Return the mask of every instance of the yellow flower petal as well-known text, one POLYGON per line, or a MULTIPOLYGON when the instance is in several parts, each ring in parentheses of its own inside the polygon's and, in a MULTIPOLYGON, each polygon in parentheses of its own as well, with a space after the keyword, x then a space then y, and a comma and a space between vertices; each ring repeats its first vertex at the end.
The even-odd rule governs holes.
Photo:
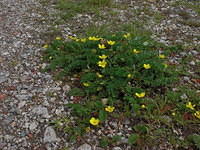
POLYGON ((126 33, 128 34, 124 34, 123 37, 125 38, 129 38, 130 37, 130 33, 126 33))
POLYGON ((104 76, 102 75, 101 74, 97 72, 96 75, 100 78, 101 78, 104 76))
POLYGON ((89 83, 85 83, 84 81, 83 85, 86 87, 90 86, 90 84, 89 83))
POLYGON ((141 53, 140 52, 140 51, 135 49, 134 49, 131 51, 135 54, 141 53))
POLYGON ((200 111, 196 111, 194 114, 199 120, 200 118, 200 111))
POLYGON ((127 76, 128 78, 132 78, 132 74, 128 74, 127 76))
POLYGON ((99 49, 105 49, 106 48, 104 44, 98 44, 99 49))
POLYGON ((104 55, 99 56, 100 59, 105 59, 109 56, 107 56, 103 54, 104 55))
POLYGON ((111 40, 106 42, 110 45, 114 45, 115 43, 115 41, 111 41, 111 40))
POLYGON ((143 67, 146 69, 150 69, 151 67, 151 65, 149 64, 143 64, 143 67))
POLYGON ((141 108, 144 108, 142 109, 146 108, 146 105, 142 104, 144 105, 141 105, 141 108))
POLYGON ((93 37, 95 36, 87 38, 92 41, 98 41, 103 38, 93 37))
POLYGON ((99 124, 100 122, 100 120, 93 117, 92 117, 89 122, 91 122, 89 123, 95 126, 99 124))
POLYGON ((165 57, 165 55, 161 54, 160 53, 159 58, 164 59, 165 57))
POLYGON ((107 106, 105 109, 105 111, 109 112, 113 112, 115 108, 116 107, 111 106, 107 106))
POLYGON ((190 103, 189 101, 186 105, 186 107, 192 110, 194 110, 195 105, 192 105, 191 101, 190 103))
POLYGON ((44 48, 48 48, 49 47, 48 44, 46 44, 42 47, 44 48))
POLYGON ((61 40, 61 37, 56 37, 56 40, 61 40))
POLYGON ((107 63, 104 59, 103 61, 99 61, 98 64, 99 67, 105 68, 107 64, 107 63))
POLYGON ((145 96, 145 92, 141 92, 143 93, 135 93, 135 97, 136 96, 139 98, 143 98, 145 96))
POLYGON ((85 43, 87 39, 85 38, 80 39, 81 42, 85 43))

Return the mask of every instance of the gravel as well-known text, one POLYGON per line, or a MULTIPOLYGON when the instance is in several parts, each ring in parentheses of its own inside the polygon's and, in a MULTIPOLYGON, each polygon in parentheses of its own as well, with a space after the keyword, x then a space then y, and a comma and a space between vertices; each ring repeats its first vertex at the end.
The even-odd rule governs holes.
MULTIPOLYGON (((43 37, 42 35, 51 31, 50 29, 57 18, 53 14, 58 13, 54 8, 54 4, 49 1, 47 6, 42 5, 38 0, 1 0, 0 3, 0 84, 0 150, 46 150, 55 150, 68 146, 68 144, 65 137, 61 137, 49 124, 49 122, 58 117, 67 115, 68 113, 64 107, 68 102, 67 94, 71 87, 65 83, 54 81, 51 75, 40 71, 44 69, 47 64, 43 63, 41 60, 43 50, 42 45, 47 41, 51 41, 52 37, 43 37)), ((178 42, 187 45, 185 41, 189 37, 194 37, 190 42, 197 47, 200 43, 200 41, 195 37, 199 36, 200 31, 200 27, 193 27, 177 23, 176 21, 183 18, 179 17, 182 9, 172 9, 167 6, 168 1, 163 1, 159 8, 158 6, 152 5, 151 9, 161 12, 171 10, 169 16, 157 24, 152 24, 148 27, 155 32, 154 38, 166 44, 174 43, 170 41, 178 42), (166 34, 166 29, 170 34, 166 34), (176 34, 173 36, 174 30, 176 34)), ((91 22, 91 16, 81 14, 77 16, 77 24, 82 24, 85 22, 91 22)), ((56 26, 61 32, 62 35, 71 35, 69 27, 65 24, 56 26)), ((113 133, 121 135, 123 131, 125 133, 123 126, 118 126, 118 130, 116 129, 117 123, 114 122, 110 125, 114 127, 113 133)), ((197 60, 189 62, 189 65, 195 66, 198 59, 199 59, 199 52, 194 50, 189 53, 194 56, 197 60)), ((197 22, 199 20, 195 20, 198 16, 193 10, 187 10, 187 12, 191 17, 189 21, 197 22)), ((86 143, 78 146, 78 150, 92 150, 92 145, 86 143)), ((171 58, 171 62, 178 64, 181 56, 187 56, 188 53, 181 53, 180 56, 175 56, 171 58)), ((118 11, 122 14, 120 20, 124 22, 129 19, 125 17, 126 11, 118 11)), ((133 2, 134 9, 142 8, 133 2)), ((127 143, 127 138, 122 139, 122 143, 127 143)), ((184 80, 190 80, 190 77, 184 77, 184 80)), ((114 147, 115 150, 120 150, 120 147, 114 147)), ((128 125, 128 120, 123 124, 128 125)), ((145 13, 141 13, 141 16, 145 16, 145 13)), ((155 1, 153 0, 149 0, 150 3, 155 1)), ((92 137, 95 141, 97 137, 92 137)), ((91 137, 85 140, 91 140, 91 137)), ((184 94, 181 98, 185 98, 184 94)), ((111 127, 107 126, 112 131, 111 127)), ((116 2, 122 2, 117 0, 116 2)))
MULTIPOLYGON (((44 6, 37 0, 1 0, 0 5, 0 80, 0 150, 25 150, 29 149, 31 150, 58 149, 64 146, 66 143, 65 139, 58 138, 54 129, 48 124, 58 114, 65 115, 63 105, 66 100, 66 94, 70 87, 71 86, 65 85, 65 93, 62 89, 62 82, 53 81, 52 76, 47 73, 41 73, 42 64, 41 59, 43 48, 41 48, 45 42, 43 37, 41 35, 48 32, 55 19, 52 15, 57 11, 53 9, 54 5, 49 2, 49 6, 44 6), (57 110, 58 108, 62 108, 61 111, 57 110), (56 110, 56 113, 52 110, 56 110)), ((66 27, 62 26, 62 30, 66 27)))

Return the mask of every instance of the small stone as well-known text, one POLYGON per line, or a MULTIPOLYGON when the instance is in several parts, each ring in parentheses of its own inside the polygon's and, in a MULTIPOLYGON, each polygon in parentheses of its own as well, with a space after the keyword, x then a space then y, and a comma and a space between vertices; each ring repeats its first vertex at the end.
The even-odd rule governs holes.
POLYGON ((30 99, 30 95, 29 95, 19 94, 21 95, 16 95, 16 98, 20 100, 25 100, 30 99))
POLYGON ((50 126, 46 128, 44 135, 43 141, 44 143, 48 143, 49 141, 49 143, 54 142, 59 142, 60 140, 61 139, 57 138, 55 131, 52 127, 51 128, 50 126))
POLYGON ((174 92, 179 90, 176 88, 172 88, 172 92, 173 90, 174 92))
POLYGON ((162 120, 167 122, 168 123, 169 123, 173 120, 169 117, 170 116, 164 115, 160 117, 162 118, 162 120))
POLYGON ((48 113, 48 111, 46 107, 38 106, 34 108, 33 108, 32 112, 35 114, 40 115, 45 118, 49 118, 50 117, 48 113))
POLYGON ((123 124, 128 125, 130 124, 130 120, 128 119, 126 119, 123 123, 123 124))
POLYGON ((102 102, 105 106, 107 104, 108 100, 107 98, 103 98, 104 99, 101 99, 102 102))
POLYGON ((183 78, 184 81, 189 81, 191 79, 189 77, 185 76, 183 78))
POLYGON ((128 143, 128 139, 124 137, 121 138, 121 143, 128 143))
POLYGON ((21 101, 18 105, 18 107, 19 109, 23 107, 26 103, 26 101, 21 101))
POLYGON ((183 100, 188 98, 186 94, 184 93, 185 94, 181 95, 181 99, 183 99, 183 100))
POLYGON ((104 149, 100 147, 96 147, 95 150, 104 150, 104 149))
POLYGON ((5 100, 6 97, 8 97, 4 94, 0 93, 0 101, 3 100, 5 100))
POLYGON ((123 150, 119 147, 115 147, 111 150, 123 150))
POLYGON ((90 145, 85 143, 86 144, 81 145, 78 149, 79 150, 92 150, 91 146, 90 145))
POLYGON ((117 122, 111 122, 110 124, 115 128, 119 127, 118 126, 117 122))
POLYGON ((195 65, 196 64, 193 60, 192 62, 191 60, 190 65, 195 65))
POLYGON ((37 128, 37 123, 36 122, 32 122, 31 124, 30 122, 29 128, 31 131, 37 128))
POLYGON ((70 91, 71 87, 68 85, 64 85, 66 86, 62 86, 64 87, 62 88, 64 92, 68 93, 70 91))
POLYGON ((7 81, 7 77, 9 76, 9 73, 4 72, 0 72, 0 83, 4 83, 3 82, 7 81))

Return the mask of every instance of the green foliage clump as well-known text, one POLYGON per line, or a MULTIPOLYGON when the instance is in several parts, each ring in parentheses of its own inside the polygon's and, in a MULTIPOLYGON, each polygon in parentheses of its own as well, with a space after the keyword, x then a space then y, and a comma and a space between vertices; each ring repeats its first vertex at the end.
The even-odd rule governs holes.
MULTIPOLYGON (((157 43, 149 38, 145 37, 132 36, 131 34, 117 33, 112 35, 108 35, 103 37, 96 37, 78 38, 69 36, 70 41, 65 41, 59 38, 53 41, 46 49, 45 58, 50 64, 46 69, 53 71, 63 78, 68 77, 76 78, 75 83, 75 88, 70 91, 69 95, 79 98, 79 101, 77 101, 68 105, 74 112, 76 121, 76 125, 81 125, 82 128, 86 128, 91 125, 97 126, 109 118, 113 111, 116 112, 125 112, 129 111, 129 114, 134 114, 141 109, 140 107, 146 99, 154 97, 159 88, 166 86, 173 82, 175 75, 167 64, 167 47, 157 43)), ((148 132, 147 128, 143 126, 138 126, 134 129, 142 134, 148 132)), ((135 144, 138 137, 139 136, 133 135, 129 138, 129 143, 135 144)), ((106 146, 106 140, 102 140, 102 144, 106 146)))

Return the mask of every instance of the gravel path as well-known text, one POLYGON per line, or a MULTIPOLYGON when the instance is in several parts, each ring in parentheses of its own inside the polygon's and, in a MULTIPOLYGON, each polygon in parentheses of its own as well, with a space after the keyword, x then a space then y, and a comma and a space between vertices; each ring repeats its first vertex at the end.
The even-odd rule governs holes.
MULTIPOLYGON (((41 68, 45 66, 45 64, 41 64, 41 52, 43 49, 41 48, 44 43, 40 37, 40 33, 44 33, 48 30, 50 26, 45 20, 45 14, 55 13, 54 10, 48 6, 50 8, 45 8, 36 0, 1 0, 0 3, 0 150, 30 150, 57 149, 62 146, 62 139, 58 138, 53 128, 47 125, 51 119, 65 114, 64 112, 63 104, 68 102, 61 86, 62 83, 53 81, 51 75, 40 72, 41 68)), ((65 91, 70 87, 62 85, 65 91)))

